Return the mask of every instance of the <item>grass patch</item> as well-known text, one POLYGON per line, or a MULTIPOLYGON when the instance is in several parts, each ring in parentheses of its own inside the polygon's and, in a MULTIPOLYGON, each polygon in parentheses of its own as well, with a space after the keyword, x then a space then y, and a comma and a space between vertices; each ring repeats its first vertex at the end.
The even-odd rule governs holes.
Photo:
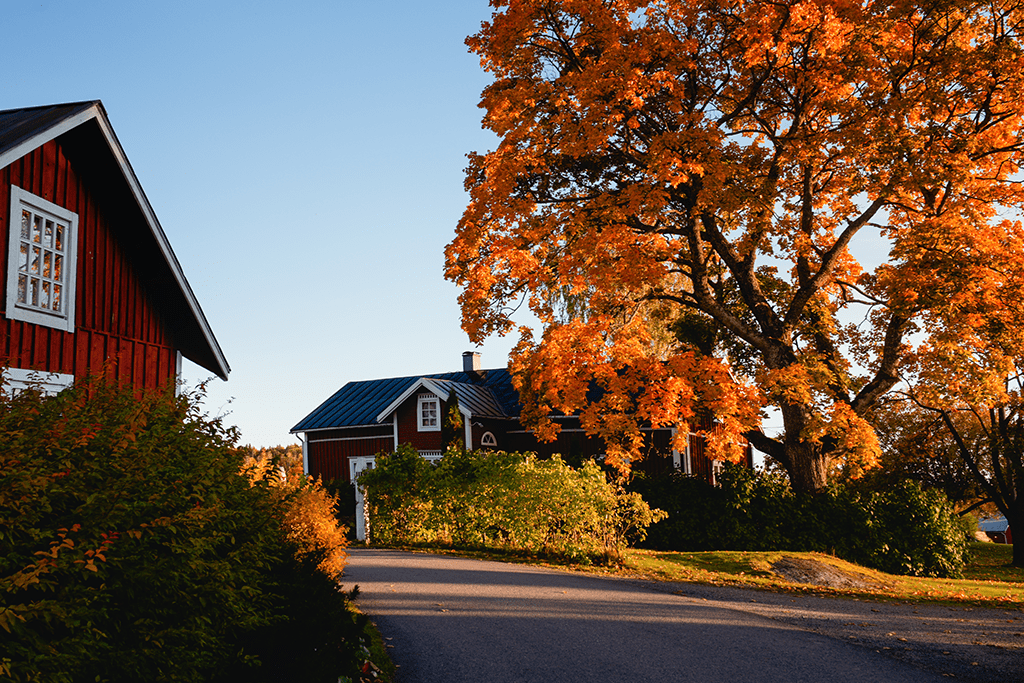
POLYGON ((964 579, 980 581, 1024 582, 1024 569, 1011 566, 1013 551, 1013 545, 982 542, 973 542, 969 547, 969 554, 964 573, 964 579))
POLYGON ((383 683, 391 683, 395 680, 396 668, 390 657, 388 650, 388 644, 377 628, 375 623, 371 621, 366 630, 370 637, 369 652, 369 659, 377 674, 373 680, 383 683))
POLYGON ((809 591, 868 598, 906 601, 978 604, 993 607, 1024 608, 1024 570, 1007 566, 1012 550, 992 549, 993 544, 973 543, 964 579, 946 579, 900 576, 869 569, 821 553, 773 552, 702 552, 680 553, 631 550, 624 556, 623 569, 654 580, 704 583, 716 585, 731 585, 782 591, 805 592, 809 591), (811 559, 831 565, 847 573, 857 575, 875 583, 878 587, 869 589, 833 588, 789 582, 770 571, 771 564, 784 556, 811 559))
POLYGON ((899 576, 863 567, 826 554, 804 552, 754 551, 667 552, 635 549, 627 550, 619 564, 594 566, 518 552, 509 553, 496 550, 468 549, 463 550, 446 547, 403 546, 403 550, 448 554, 471 558, 560 568, 591 573, 610 574, 653 580, 735 586, 776 591, 803 593, 812 592, 867 599, 964 604, 1005 608, 1024 608, 1024 570, 1008 566, 1012 556, 1012 547, 990 543, 972 542, 964 579, 947 579, 899 576), (772 572, 771 564, 784 557, 813 559, 875 583, 879 587, 869 589, 831 588, 788 581, 772 572))

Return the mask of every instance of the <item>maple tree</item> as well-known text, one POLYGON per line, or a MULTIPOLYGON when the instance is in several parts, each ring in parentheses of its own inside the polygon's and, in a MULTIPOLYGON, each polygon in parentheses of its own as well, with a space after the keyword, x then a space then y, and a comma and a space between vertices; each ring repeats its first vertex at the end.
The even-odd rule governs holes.
POLYGON ((677 425, 684 435, 698 405, 708 407, 721 422, 709 445, 719 457, 731 457, 741 434, 785 467, 795 490, 817 492, 839 466, 853 474, 878 462, 879 444, 865 415, 899 380, 902 365, 921 337, 956 346, 945 332, 964 306, 979 312, 1000 305, 994 289, 1011 285, 991 265, 1022 256, 1021 227, 1012 214, 1024 197, 1017 179, 1024 95, 1019 4, 1008 2, 874 2, 867 0, 491 0, 496 12, 467 43, 494 78, 482 95, 483 125, 500 136, 495 151, 470 155, 466 183, 471 199, 446 250, 446 276, 459 285, 464 328, 473 341, 516 330, 512 311, 527 304, 544 327, 539 340, 525 325, 512 359, 529 421, 543 437, 558 429, 545 418, 551 410, 579 412, 587 429, 606 437, 610 461, 624 463, 640 451, 642 425, 677 425), (778 407, 785 432, 773 438, 757 429, 762 405, 778 407), (651 313, 667 308, 681 321, 675 345, 651 344, 671 321, 651 313), (873 249, 883 264, 865 268, 855 256, 873 249), (593 383, 604 389, 599 401, 586 400, 593 383))

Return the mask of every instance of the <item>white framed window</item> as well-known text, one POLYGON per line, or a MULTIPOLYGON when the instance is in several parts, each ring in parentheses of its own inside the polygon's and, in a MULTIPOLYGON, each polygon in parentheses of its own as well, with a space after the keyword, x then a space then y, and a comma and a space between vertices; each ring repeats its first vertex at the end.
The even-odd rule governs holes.
POLYGON ((10 192, 10 205, 8 271, 6 299, 7 316, 12 319, 52 327, 70 332, 74 330, 74 311, 78 221, 77 214, 12 185, 10 192))
POLYGON ((496 438, 492 432, 488 431, 482 434, 480 443, 481 447, 486 448, 497 448, 497 442, 496 438))
POLYGON ((724 469, 724 462, 720 460, 711 460, 711 485, 718 485, 719 479, 724 469))
POLYGON ((417 416, 418 414, 418 431, 440 431, 441 427, 440 422, 440 402, 438 398, 432 394, 422 394, 418 396, 417 416))
POLYGON ((10 395, 15 395, 29 388, 35 389, 46 395, 54 395, 67 388, 74 382, 74 375, 59 373, 50 373, 19 368, 5 368, 0 375, 0 390, 10 395))

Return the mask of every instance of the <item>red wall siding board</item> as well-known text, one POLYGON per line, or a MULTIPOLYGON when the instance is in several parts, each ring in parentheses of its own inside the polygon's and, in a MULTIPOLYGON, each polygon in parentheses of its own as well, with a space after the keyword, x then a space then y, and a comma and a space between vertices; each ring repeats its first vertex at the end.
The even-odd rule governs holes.
POLYGON ((19 358, 24 359, 30 366, 34 361, 32 354, 34 348, 35 326, 26 324, 18 321, 18 325, 22 330, 21 341, 21 346, 19 350, 19 358))
POLYGON ((62 359, 61 372, 71 374, 76 374, 76 358, 75 335, 66 333, 60 335, 62 346, 62 359))
POLYGON ((148 345, 142 342, 137 341, 133 341, 133 349, 132 353, 133 359, 132 377, 135 379, 136 383, 140 383, 145 387, 148 377, 145 368, 146 352, 148 345))
POLYGON ((30 343, 28 347, 27 352, 30 364, 34 367, 38 367, 45 366, 46 359, 45 356, 45 346, 46 330, 35 326, 31 326, 29 335, 30 343))
POLYGON ((58 203, 58 199, 55 195, 57 162, 57 150, 56 145, 48 144, 38 149, 41 159, 41 168, 40 189, 39 196, 53 203, 58 203))
POLYGON ((104 367, 107 359, 106 348, 106 341, 105 336, 98 333, 90 333, 89 338, 89 353, 88 360, 90 369, 94 372, 99 372, 102 368, 105 372, 102 373, 108 377, 109 367, 104 367))
POLYGON ((48 367, 59 368, 58 372, 67 372, 63 368, 66 366, 63 353, 64 343, 64 338, 70 335, 55 330, 49 335, 48 362, 48 367))
POLYGON ((155 345, 147 344, 146 347, 144 369, 144 382, 148 386, 159 377, 159 349, 155 345))
POLYGON ((92 214, 92 207, 88 196, 84 194, 79 204, 79 236, 76 293, 76 324, 88 329, 95 329, 96 325, 95 315, 96 311, 94 307, 86 305, 86 292, 93 292, 95 288, 95 256, 93 251, 96 240, 96 225, 95 218, 92 214))
POLYGON ((125 288, 125 300, 124 304, 125 316, 125 334, 135 339, 142 339, 143 336, 138 325, 138 306, 140 301, 138 287, 136 282, 129 280, 129 284, 125 288))
MULTIPOLYGON (((108 291, 108 306, 109 324, 108 329, 115 334, 124 335, 121 326, 122 321, 117 313, 122 302, 121 289, 123 285, 121 279, 122 262, 112 254, 110 259, 107 273, 108 291)), ((112 241, 108 241, 108 252, 113 251, 112 241)))
POLYGON ((89 367, 89 338, 90 333, 86 330, 80 329, 75 334, 75 348, 74 375, 77 377, 85 374, 89 367))
POLYGON ((121 337, 114 337, 119 347, 118 352, 118 359, 117 378, 119 382, 127 383, 132 382, 134 366, 132 355, 135 341, 121 337))

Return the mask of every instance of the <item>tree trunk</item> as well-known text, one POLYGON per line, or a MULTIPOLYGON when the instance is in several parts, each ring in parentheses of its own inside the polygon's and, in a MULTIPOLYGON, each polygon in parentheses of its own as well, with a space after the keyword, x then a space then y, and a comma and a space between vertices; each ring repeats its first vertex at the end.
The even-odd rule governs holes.
POLYGON ((791 486, 796 493, 816 494, 828 485, 827 456, 822 444, 809 442, 800 437, 807 427, 809 412, 805 407, 793 404, 787 404, 781 407, 784 425, 783 448, 784 454, 782 461, 788 473, 791 486))
POLYGON ((789 462, 787 469, 792 489, 796 492, 803 493, 816 494, 826 487, 828 483, 827 474, 827 459, 820 445, 797 440, 792 444, 787 437, 785 447, 786 455, 789 462))
MULTIPOLYGON (((1018 501, 1011 502, 1012 508, 1007 516, 1007 521, 1011 531, 1015 537, 1020 534, 1022 538, 1020 543, 1014 542, 1013 547, 1011 564, 1015 567, 1024 568, 1024 514, 1018 501)), ((1014 537, 1014 541, 1018 540, 1014 537)))

